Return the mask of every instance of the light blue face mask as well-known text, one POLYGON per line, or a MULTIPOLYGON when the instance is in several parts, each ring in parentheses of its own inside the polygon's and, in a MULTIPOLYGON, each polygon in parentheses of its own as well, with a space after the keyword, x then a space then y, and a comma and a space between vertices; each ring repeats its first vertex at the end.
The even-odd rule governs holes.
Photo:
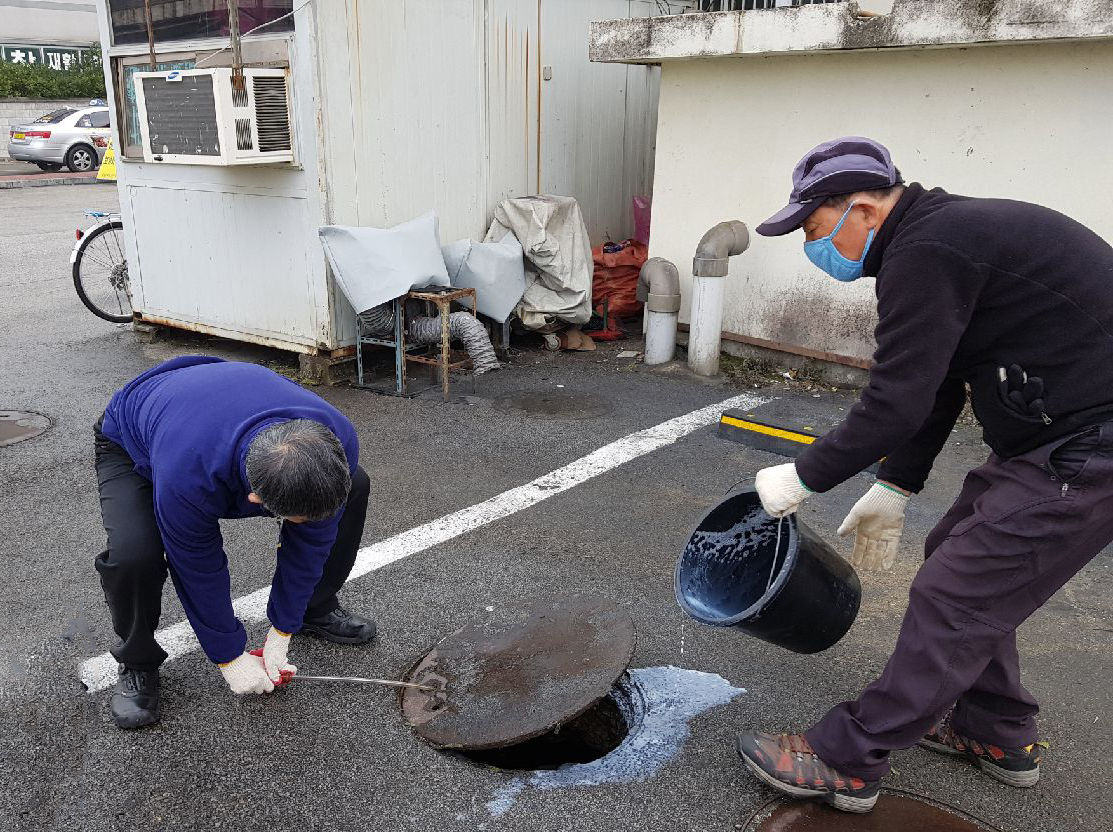
POLYGON ((805 254, 814 265, 840 282, 851 282, 863 276, 864 262, 875 234, 875 229, 870 229, 861 257, 857 260, 850 260, 840 253, 832 241, 843 225, 854 205, 852 202, 831 233, 820 239, 804 243, 805 254))

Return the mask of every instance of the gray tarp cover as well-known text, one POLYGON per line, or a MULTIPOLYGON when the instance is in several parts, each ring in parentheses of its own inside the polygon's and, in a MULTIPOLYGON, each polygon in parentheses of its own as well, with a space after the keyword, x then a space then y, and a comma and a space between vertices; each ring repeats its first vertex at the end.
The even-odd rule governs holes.
POLYGON ((496 209, 494 220, 486 236, 486 241, 501 241, 507 232, 512 232, 522 245, 527 263, 526 276, 527 287, 515 312, 527 329, 542 330, 560 321, 583 325, 590 320, 593 262, 588 235, 577 201, 569 197, 543 195, 505 200, 496 209))
POLYGON ((434 214, 428 214, 389 229, 379 229, 367 227, 325 226, 319 228, 319 236, 334 276, 344 295, 358 314, 392 300, 415 288, 450 285, 438 238, 438 223, 434 214))
MULTIPOLYGON (((504 323, 514 311, 526 288, 522 246, 509 231, 499 242, 476 242, 466 239, 443 246, 442 251, 452 286, 458 288, 475 288, 478 312, 504 323)), ((470 301, 464 300, 463 305, 470 306, 470 301)))

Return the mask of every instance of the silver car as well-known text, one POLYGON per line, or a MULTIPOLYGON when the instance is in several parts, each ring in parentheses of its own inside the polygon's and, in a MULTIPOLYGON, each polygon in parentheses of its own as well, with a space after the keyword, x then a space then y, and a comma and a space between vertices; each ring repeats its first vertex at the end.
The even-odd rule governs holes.
POLYGON ((91 171, 98 168, 105 152, 110 131, 109 110, 102 104, 79 109, 65 108, 50 112, 29 123, 11 126, 8 154, 12 160, 34 163, 43 171, 58 171, 63 165, 73 172, 91 171))

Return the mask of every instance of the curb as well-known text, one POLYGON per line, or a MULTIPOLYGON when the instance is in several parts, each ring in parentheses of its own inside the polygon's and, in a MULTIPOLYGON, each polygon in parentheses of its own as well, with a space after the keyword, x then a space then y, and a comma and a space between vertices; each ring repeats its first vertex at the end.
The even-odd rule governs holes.
MULTIPOLYGON (((806 427, 785 422, 777 423, 755 420, 754 414, 735 409, 723 411, 720 419, 718 431, 720 437, 760 450, 795 459, 805 448, 823 436, 810 426, 806 427)), ((865 470, 876 473, 880 461, 865 470)))
MULTIPOLYGON (((88 185, 101 183, 94 177, 41 177, 37 176, 30 178, 11 178, 7 179, 0 177, 0 190, 30 187, 39 187, 57 185, 88 185)), ((111 180, 103 180, 111 185, 116 183, 111 180)))

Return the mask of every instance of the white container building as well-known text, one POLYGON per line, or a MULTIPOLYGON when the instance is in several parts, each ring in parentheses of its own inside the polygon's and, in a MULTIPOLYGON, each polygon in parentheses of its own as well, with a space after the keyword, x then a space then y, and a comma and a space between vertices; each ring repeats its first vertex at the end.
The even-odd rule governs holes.
MULTIPOLYGON (((441 241, 482 237, 498 202, 509 197, 551 192, 578 198, 594 243, 632 234, 631 197, 651 192, 658 71, 655 67, 593 64, 587 58, 591 20, 655 14, 663 4, 644 0, 238 0, 241 32, 274 20, 241 41, 244 66, 285 69, 288 81, 293 163, 215 165, 144 161, 135 75, 151 69, 143 0, 97 0, 118 155, 118 184, 135 308, 139 319, 314 355, 341 356, 354 341, 354 315, 330 279, 316 231, 323 224, 389 227, 433 209, 440 218, 441 241)), ((150 0, 158 72, 231 66, 226 0, 150 0)))

